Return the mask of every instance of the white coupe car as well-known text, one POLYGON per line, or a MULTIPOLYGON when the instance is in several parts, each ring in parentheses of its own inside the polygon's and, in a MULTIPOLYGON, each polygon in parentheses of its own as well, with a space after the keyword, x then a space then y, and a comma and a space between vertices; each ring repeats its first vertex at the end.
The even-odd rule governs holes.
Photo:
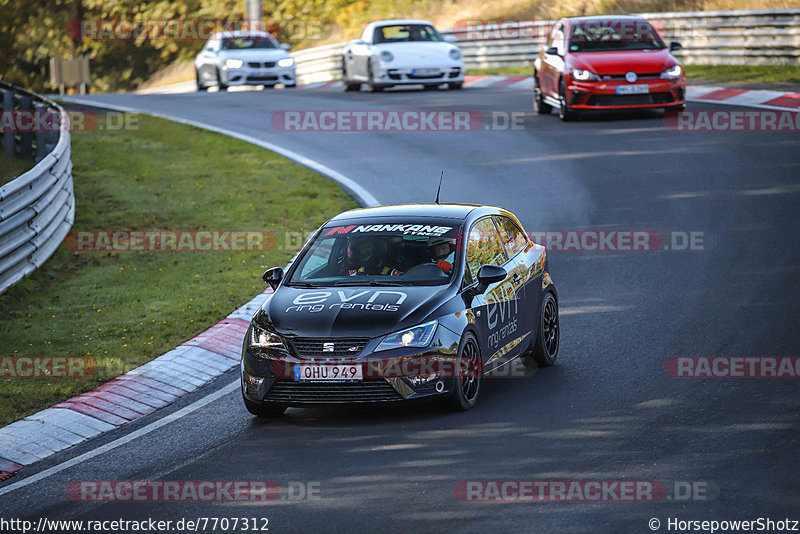
POLYGON ((295 63, 288 53, 289 45, 279 43, 271 34, 261 31, 233 31, 216 33, 211 37, 195 60, 196 79, 198 90, 202 91, 216 85, 222 91, 231 86, 249 85, 253 86, 260 85, 270 89, 279 83, 287 87, 296 87, 295 63))
POLYGON ((362 83, 367 83, 372 90, 376 92, 388 87, 400 85, 423 85, 427 89, 435 89, 446 83, 450 89, 459 89, 463 86, 465 71, 460 49, 451 42, 456 39, 451 36, 443 37, 430 22, 422 20, 386 20, 370 23, 365 27, 361 38, 350 42, 343 48, 343 79, 345 91, 355 91, 361 88, 362 83))

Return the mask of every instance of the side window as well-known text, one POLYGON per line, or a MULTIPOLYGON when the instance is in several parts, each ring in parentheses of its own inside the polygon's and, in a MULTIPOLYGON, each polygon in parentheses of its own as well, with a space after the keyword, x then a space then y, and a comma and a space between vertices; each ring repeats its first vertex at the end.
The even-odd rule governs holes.
POLYGON ((310 277, 315 271, 329 263, 335 239, 336 238, 329 238, 318 242, 308 254, 300 271, 301 277, 306 278, 310 277))
POLYGON ((467 267, 472 278, 472 280, 476 280, 478 271, 482 265, 487 264, 500 265, 507 261, 500 238, 492 219, 487 217, 476 222, 469 232, 467 248, 467 267))
POLYGON ((527 238, 517 225, 509 218, 502 216, 496 216, 495 220, 504 243, 506 252, 509 258, 513 256, 527 245, 527 238))
POLYGON ((553 46, 555 46, 554 42, 555 42, 557 34, 561 31, 562 26, 561 24, 557 24, 552 28, 547 44, 548 47, 553 46))
POLYGON ((559 25, 554 33, 553 41, 552 46, 556 47, 560 55, 564 55, 566 49, 565 40, 565 36, 563 28, 563 25, 559 25))

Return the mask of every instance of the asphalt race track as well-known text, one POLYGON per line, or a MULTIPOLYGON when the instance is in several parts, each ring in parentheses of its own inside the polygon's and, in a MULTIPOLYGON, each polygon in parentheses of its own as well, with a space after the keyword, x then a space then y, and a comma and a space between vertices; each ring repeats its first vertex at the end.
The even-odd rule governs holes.
MULTIPOLYGON (((237 388, 141 437, 0 497, 0 516, 61 519, 172 519, 204 517, 268 517, 270 532, 651 532, 647 522, 656 517, 665 532, 668 520, 799 519, 800 379, 672 378, 664 364, 672 356, 800 356, 800 242, 797 221, 800 210, 800 135, 796 133, 678 132, 667 129, 660 112, 607 115, 570 123, 532 114, 529 92, 501 88, 430 92, 345 93, 331 88, 176 95, 95 95, 93 100, 194 120, 262 139, 310 157, 353 179, 383 203, 433 201, 440 172, 445 171, 441 200, 500 205, 518 214, 529 231, 655 231, 664 241, 653 251, 550 251, 550 271, 560 291, 562 342, 557 366, 518 377, 490 379, 475 410, 448 414, 426 405, 386 409, 292 409, 277 422, 256 420, 245 411, 237 388), (292 482, 319 484, 319 499, 250 504, 75 502, 66 492, 73 480, 227 480, 273 480, 283 487, 292 482), (665 498, 657 502, 500 503, 459 501, 453 491, 459 480, 636 480, 699 483, 709 490, 691 500, 665 498), (467 132, 281 132, 271 126, 271 113, 281 110, 404 110, 408 109, 524 113, 520 129, 479 129, 467 132), (695 250, 671 250, 688 232, 696 232, 695 250)), ((172 406, 25 469, 6 486, 147 426, 238 380, 231 372, 172 406)), ((738 108, 691 103, 688 109, 733 110, 738 108)))

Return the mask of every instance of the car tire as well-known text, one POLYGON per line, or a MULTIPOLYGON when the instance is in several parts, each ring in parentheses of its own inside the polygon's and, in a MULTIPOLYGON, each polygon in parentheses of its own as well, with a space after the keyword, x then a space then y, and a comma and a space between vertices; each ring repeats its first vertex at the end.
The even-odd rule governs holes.
POLYGON ((368 86, 372 92, 382 92, 385 87, 375 82, 371 65, 370 65, 368 69, 368 86))
POLYGON ((569 109, 567 105, 566 96, 566 86, 564 81, 562 77, 559 83, 559 101, 560 103, 558 111, 559 117, 564 122, 570 121, 574 119, 576 115, 574 111, 569 109))
POLYGON ((243 400, 246 408, 251 414, 260 418, 275 418, 281 416, 286 411, 287 407, 282 405, 267 403, 256 403, 249 400, 243 396, 243 400))
POLYGON ((216 78, 218 83, 218 87, 219 91, 226 91, 228 87, 228 86, 222 83, 221 78, 221 74, 218 67, 217 69, 216 67, 216 78))
POLYGON ((552 366, 555 362, 557 357, 560 344, 560 325, 558 311, 558 302, 554 293, 548 290, 544 296, 540 313, 540 317, 539 324, 537 328, 537 339, 529 355, 523 360, 526 365, 538 367, 547 367, 552 366))
POLYGON ((208 88, 204 85, 202 83, 200 72, 197 68, 196 70, 196 79, 197 91, 200 92, 206 92, 208 88))
POLYGON ((465 411, 474 407, 478 400, 483 380, 483 365, 478 342, 473 334, 467 333, 462 339, 458 351, 455 369, 458 377, 454 382, 454 390, 448 400, 447 407, 453 411, 465 411), (462 361, 468 357, 465 369, 466 373, 462 373, 462 361))
POLYGON ((358 82, 353 82, 349 80, 346 64, 346 59, 343 55, 342 60, 342 76, 343 88, 344 92, 351 92, 360 91, 362 83, 358 82))
POLYGON ((461 90, 463 87, 463 82, 455 82, 453 83, 448 83, 448 89, 453 90, 461 90))
POLYGON ((297 84, 295 83, 293 84, 284 84, 284 88, 287 89, 293 89, 297 87, 297 84))
POLYGON ((533 79, 534 83, 533 98, 533 105, 535 113, 545 115, 550 113, 552 109, 551 105, 544 102, 538 75, 534 70, 533 79))

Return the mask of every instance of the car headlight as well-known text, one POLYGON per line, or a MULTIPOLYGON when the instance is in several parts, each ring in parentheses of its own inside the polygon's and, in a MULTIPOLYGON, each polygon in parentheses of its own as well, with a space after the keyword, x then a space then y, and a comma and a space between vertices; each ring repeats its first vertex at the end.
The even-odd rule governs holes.
POLYGON ((587 70, 579 69, 573 69, 572 76, 575 80, 580 81, 598 81, 601 79, 597 75, 587 70))
POLYGON ((393 56, 391 52, 385 50, 380 53, 380 57, 383 62, 388 62, 386 63, 393 61, 393 56))
POLYGON ((290 67, 294 65, 294 59, 290 57, 289 58, 285 58, 281 59, 276 64, 280 67, 290 67))
POLYGON ((461 55, 460 51, 456 48, 452 48, 451 50, 450 48, 449 54, 450 58, 454 60, 458 60, 461 59, 461 55))
POLYGON ((239 59, 226 59, 224 64, 226 68, 239 68, 243 66, 243 60, 239 59))
POLYGON ((680 77, 683 71, 681 65, 675 65, 662 72, 660 77, 663 79, 675 79, 680 77))
POLYGON ((286 347, 279 335, 264 329, 255 323, 251 323, 250 327, 247 334, 248 338, 248 347, 253 355, 258 358, 267 359, 273 359, 278 355, 274 353, 284 353, 288 352, 286 347))
POLYGON ((424 347, 428 346, 433 338, 438 322, 435 320, 395 333, 387 335, 380 343, 374 352, 397 348, 408 347, 424 347))

